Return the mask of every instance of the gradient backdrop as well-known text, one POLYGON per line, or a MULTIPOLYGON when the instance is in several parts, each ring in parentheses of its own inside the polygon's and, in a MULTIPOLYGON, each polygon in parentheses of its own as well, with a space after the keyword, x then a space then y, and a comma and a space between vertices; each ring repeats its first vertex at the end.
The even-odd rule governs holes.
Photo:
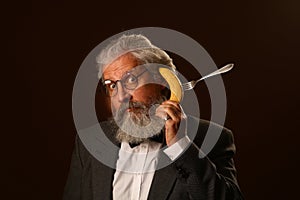
MULTIPOLYGON (((91 50, 106 38, 125 30, 139 27, 150 26, 164 27, 176 30, 188 35, 200 43, 208 52, 218 66, 234 61, 236 67, 233 71, 223 76, 227 93, 228 109, 225 125, 233 131, 237 148, 237 154, 235 158, 239 183, 245 198, 249 200, 284 199, 297 199, 299 192, 299 131, 300 119, 299 115, 300 87, 299 81, 300 9, 300 1, 278 1, 243 1, 233 0, 210 3, 206 1, 194 1, 198 3, 180 2, 128 1, 120 3, 116 1, 96 1, 46 0, 42 1, 34 0, 29 3, 22 2, 11 5, 12 11, 3 17, 10 30, 14 31, 12 39, 6 49, 13 54, 7 56, 9 65, 14 64, 12 74, 2 74, 15 88, 8 93, 14 97, 11 101, 15 109, 7 116, 15 122, 6 125, 10 130, 5 135, 11 136, 12 145, 3 139, 4 169, 4 183, 2 188, 9 198, 2 199, 34 199, 52 200, 61 199, 68 171, 76 131, 72 120, 72 89, 76 74, 82 61, 91 50)), ((200 84, 196 90, 200 100, 201 117, 208 119, 210 115, 210 103, 205 84, 200 84)), ((197 78, 195 74, 182 71, 186 62, 181 58, 175 56, 174 59, 180 71, 189 78, 197 78)), ((99 118, 107 115, 103 106, 104 102, 101 98, 101 94, 97 94, 98 107, 103 109, 99 118)))

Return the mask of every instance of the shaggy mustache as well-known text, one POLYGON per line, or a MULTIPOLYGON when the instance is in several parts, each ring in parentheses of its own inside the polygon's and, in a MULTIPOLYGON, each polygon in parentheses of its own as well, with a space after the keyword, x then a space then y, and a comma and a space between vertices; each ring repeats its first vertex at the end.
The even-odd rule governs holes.
POLYGON ((116 114, 116 118, 121 118, 127 111, 127 109, 132 109, 132 112, 137 112, 137 109, 140 113, 141 112, 144 114, 149 114, 146 112, 148 112, 152 105, 148 106, 141 102, 136 102, 130 101, 127 103, 122 103, 119 109, 115 114, 116 114))

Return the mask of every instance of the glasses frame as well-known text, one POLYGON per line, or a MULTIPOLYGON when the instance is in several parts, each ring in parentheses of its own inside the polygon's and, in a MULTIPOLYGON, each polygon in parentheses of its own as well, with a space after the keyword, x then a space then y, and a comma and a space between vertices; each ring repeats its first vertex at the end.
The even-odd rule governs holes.
POLYGON ((137 69, 136 67, 132 69, 128 71, 127 71, 122 75, 121 79, 113 81, 109 79, 106 79, 102 81, 102 84, 104 87, 105 92, 107 96, 112 97, 116 96, 118 92, 118 84, 116 83, 120 82, 122 87, 126 89, 127 90, 133 90, 138 86, 139 82, 139 77, 144 74, 144 73, 149 70, 146 69, 137 75, 136 75, 131 72, 133 72, 137 69), (134 87, 130 87, 130 88, 127 86, 125 81, 127 80, 130 75, 136 79, 136 85, 134 87), (110 84, 115 84, 115 86, 116 86, 114 91, 110 93, 107 88, 107 86, 110 84), (114 92, 115 91, 117 92, 114 92))

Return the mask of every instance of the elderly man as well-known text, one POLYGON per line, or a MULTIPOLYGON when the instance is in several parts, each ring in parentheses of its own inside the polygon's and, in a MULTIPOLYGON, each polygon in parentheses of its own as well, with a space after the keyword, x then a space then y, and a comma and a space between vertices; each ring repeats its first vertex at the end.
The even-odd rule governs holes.
POLYGON ((164 51, 155 46, 145 37, 141 35, 125 35, 113 41, 97 57, 100 66, 99 75, 104 88, 110 100, 113 118, 101 123, 105 133, 120 149, 115 161, 115 167, 111 168, 103 164, 92 156, 77 136, 68 179, 64 195, 64 200, 128 199, 132 200, 145 199, 177 199, 181 200, 188 199, 242 199, 236 179, 236 171, 234 166, 233 157, 235 150, 232 133, 227 129, 214 124, 214 130, 222 132, 216 144, 210 153, 204 157, 199 157, 199 149, 207 132, 209 122, 185 115, 179 103, 180 99, 172 98, 173 92, 169 82, 164 77, 160 70, 162 67, 171 71, 176 68, 170 58, 164 51))

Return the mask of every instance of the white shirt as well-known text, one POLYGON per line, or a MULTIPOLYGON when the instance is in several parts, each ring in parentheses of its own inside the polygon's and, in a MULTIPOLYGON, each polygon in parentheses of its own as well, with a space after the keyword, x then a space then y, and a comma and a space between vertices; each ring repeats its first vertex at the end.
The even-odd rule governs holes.
MULTIPOLYGON (((114 175, 113 186, 113 200, 146 200, 148 196, 151 185, 154 175, 158 160, 156 155, 158 154, 162 144, 152 141, 148 142, 145 142, 133 148, 131 148, 127 142, 122 142, 121 147, 119 153, 119 157, 117 161, 116 171, 114 175)), ((188 137, 184 137, 169 147, 164 150, 171 160, 175 160, 182 152, 188 145, 190 141, 188 137)))

